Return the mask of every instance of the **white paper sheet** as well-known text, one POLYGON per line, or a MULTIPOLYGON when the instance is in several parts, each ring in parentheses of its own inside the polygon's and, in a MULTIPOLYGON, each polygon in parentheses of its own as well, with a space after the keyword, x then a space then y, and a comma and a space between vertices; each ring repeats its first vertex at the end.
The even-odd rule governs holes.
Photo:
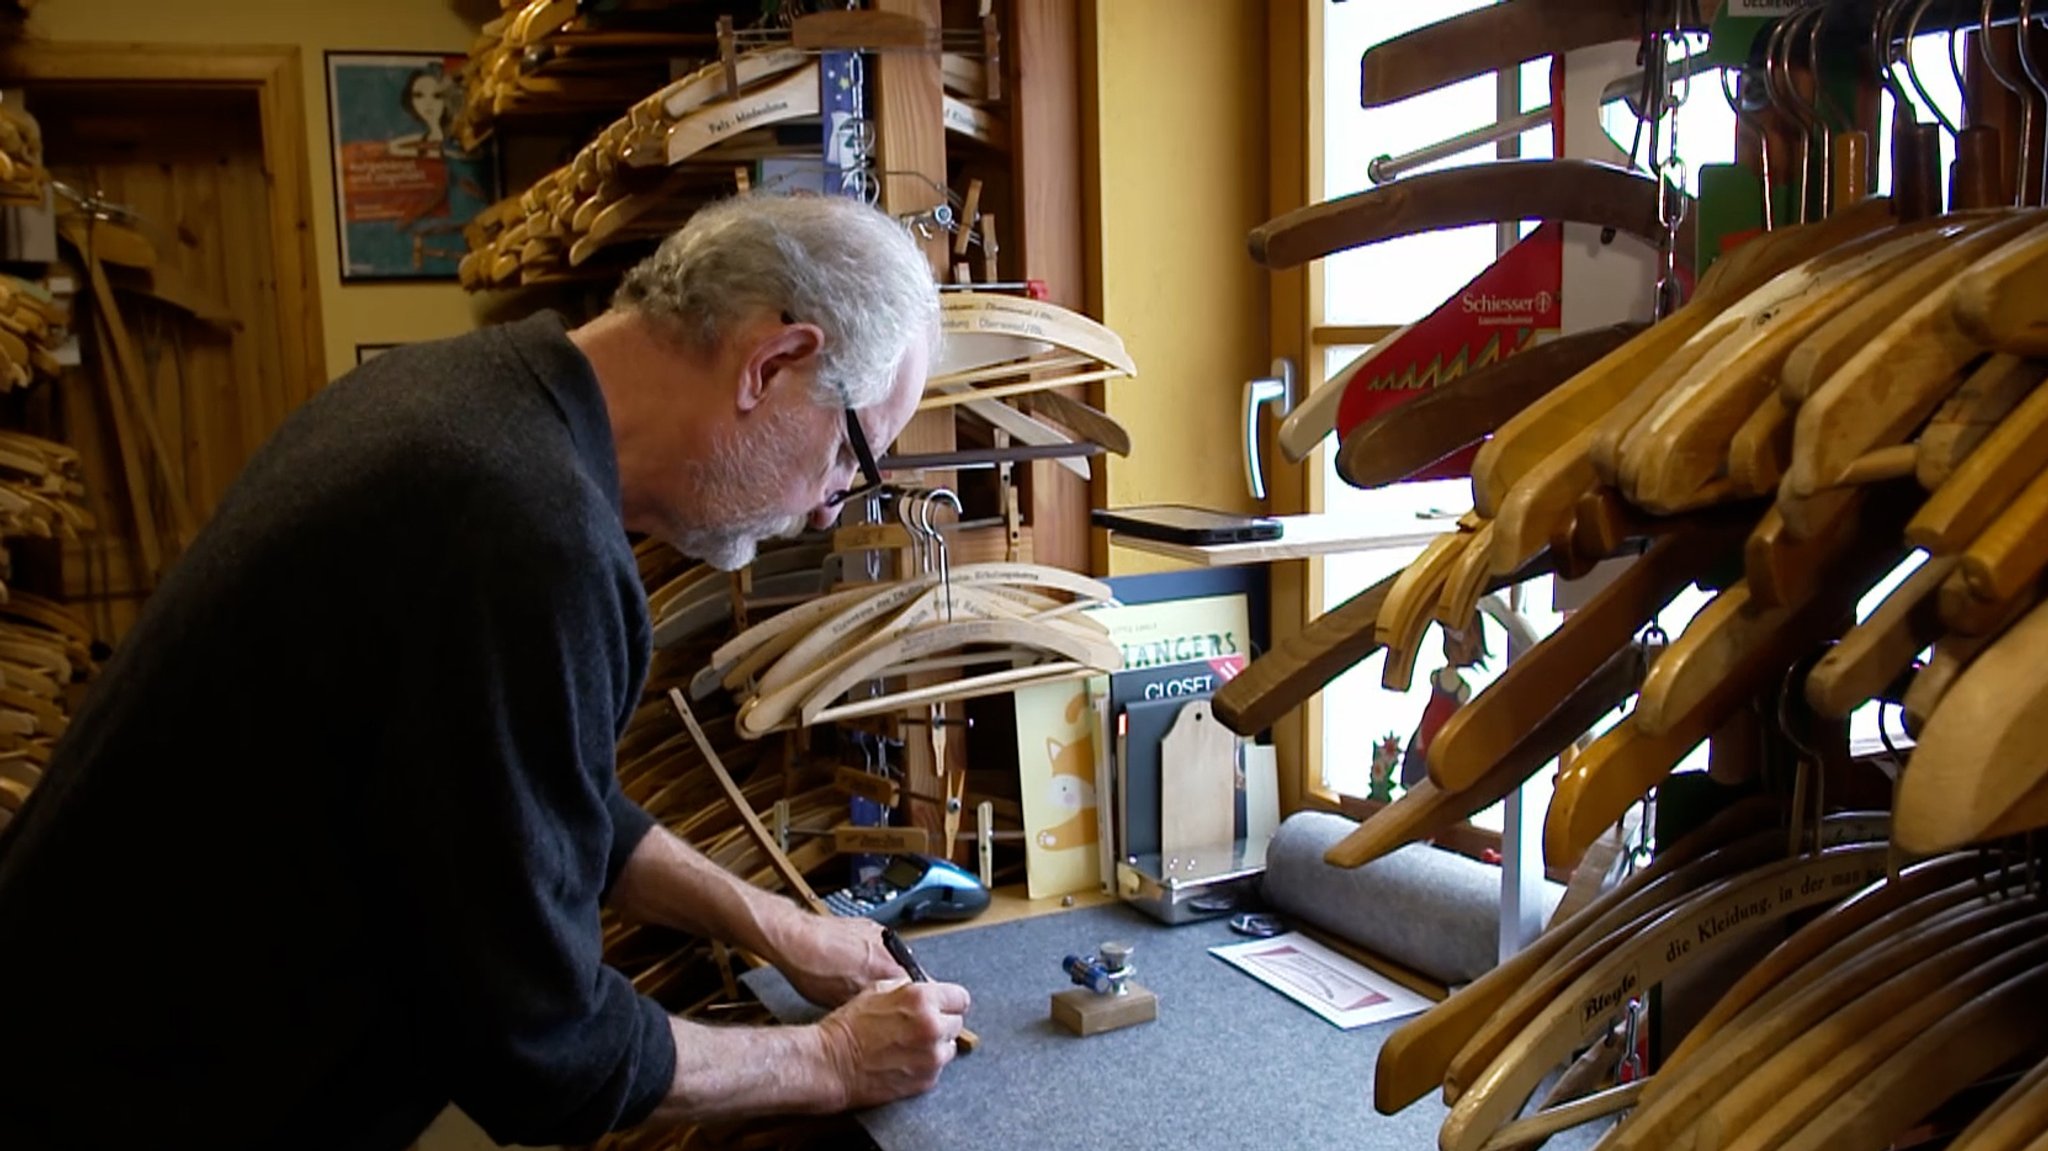
POLYGON ((1211 953, 1288 996, 1342 1029, 1350 1029, 1418 1013, 1431 1005, 1428 999, 1300 933, 1294 931, 1277 936, 1210 948, 1211 953))

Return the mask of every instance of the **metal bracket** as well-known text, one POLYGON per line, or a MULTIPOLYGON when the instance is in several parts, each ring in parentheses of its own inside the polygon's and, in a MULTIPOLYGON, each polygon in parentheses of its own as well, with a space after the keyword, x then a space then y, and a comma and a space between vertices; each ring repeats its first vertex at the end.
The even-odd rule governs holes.
POLYGON ((1244 386, 1244 424, 1243 457, 1248 490, 1254 500, 1263 501, 1268 497, 1263 473, 1259 413, 1262 407, 1274 404, 1276 420, 1285 418, 1293 409, 1295 369, 1291 359, 1283 357, 1273 360, 1269 376, 1250 380, 1244 386))

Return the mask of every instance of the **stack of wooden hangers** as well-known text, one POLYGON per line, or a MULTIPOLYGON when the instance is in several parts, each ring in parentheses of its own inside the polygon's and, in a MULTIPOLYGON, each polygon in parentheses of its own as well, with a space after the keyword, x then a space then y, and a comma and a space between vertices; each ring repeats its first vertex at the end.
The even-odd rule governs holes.
POLYGON ((725 68, 715 61, 631 104, 626 113, 586 144, 571 163, 546 175, 522 193, 489 210, 483 227, 472 233, 473 249, 462 268, 463 282, 474 289, 533 282, 581 268, 606 247, 626 240, 656 238, 680 226, 701 203, 736 190, 735 170, 760 157, 761 148, 751 148, 743 158, 718 159, 714 147, 739 132, 818 115, 819 99, 817 67, 807 55, 787 47, 740 53, 730 82, 725 68))
POLYGON ((34 117, 16 105, 0 102, 0 205, 38 206, 44 203, 49 185, 49 174, 43 163, 43 144, 40 127, 34 117))
POLYGON ((96 668, 91 634, 85 622, 66 606, 16 589, 7 589, 0 603, 0 826, 4 826, 20 808, 48 765, 51 748, 67 728, 76 684, 82 684, 96 668))
POLYGON ((464 104, 457 122, 457 133, 466 148, 475 148, 492 130, 498 118, 531 111, 551 115, 611 112, 666 82, 671 59, 715 51, 716 39, 702 28, 703 15, 685 3, 604 7, 580 4, 573 0, 502 0, 501 15, 483 24, 463 70, 464 104))
MULTIPOLYGON (((1945 1122, 1969 1151, 2036 1145, 2048 1107, 2048 935, 2030 832, 2048 826, 2048 741, 2030 737, 2033 710, 2048 699, 2048 667, 2035 654, 2048 625, 2048 211, 1998 194, 1997 148, 1961 147, 1946 216, 1923 130, 1902 107, 1893 201, 1855 195, 1862 157, 1846 147, 1831 216, 1778 228, 1720 257, 1685 305, 1581 364, 1536 371, 1522 356, 1465 376, 1350 433, 1342 450, 1351 479, 1387 483, 1490 434, 1472 466, 1474 509, 1405 569, 1312 623, 1218 693, 1215 714, 1242 733, 1259 731, 1343 670, 1384 649, 1387 686, 1405 686, 1427 625, 1465 626, 1478 595, 1547 571, 1575 579, 1619 554, 1635 558, 1451 718, 1427 748, 1428 778, 1368 819, 1328 860, 1354 867, 1467 819, 1566 753, 1542 833, 1547 862, 1568 868, 1703 741, 1712 741, 1715 775, 1781 793, 1759 829, 1754 813, 1702 829, 1591 905, 1557 920, 1529 950, 1394 1033, 1376 1067, 1376 1104, 1391 1112, 1441 1084, 1451 1108, 1440 1142, 1447 1151, 1513 1146, 1597 1116, 1635 1108, 1602 1147, 1885 1148, 1959 1097, 1976 1096, 1945 1122), (1825 764, 1848 766, 1846 716, 1873 699, 1899 709, 1912 736, 1890 813, 1815 816, 1825 764), (1650 991, 1705 972, 1740 978, 1651 1075, 1579 1100, 1586 1085, 1614 1079, 1650 991), (1665 606, 1695 582, 1714 596, 1660 655, 1637 642, 1665 606), (1578 1058, 1537 1116, 1516 1120, 1540 1081, 1578 1058), (1827 908, 1745 971, 1740 952, 1827 908), (1566 749, 1620 707, 1628 713, 1574 758, 1566 749), (1899 581, 1861 623, 1856 606, 1889 577, 1899 581)), ((1259 230, 1253 249, 1294 262, 1395 234, 1385 205, 1416 189, 1385 189, 1280 219, 1259 230)))
POLYGON ((39 379, 54 379, 63 371, 54 353, 62 342, 69 320, 69 309, 40 284, 9 275, 0 275, 0 392, 25 386, 39 379))

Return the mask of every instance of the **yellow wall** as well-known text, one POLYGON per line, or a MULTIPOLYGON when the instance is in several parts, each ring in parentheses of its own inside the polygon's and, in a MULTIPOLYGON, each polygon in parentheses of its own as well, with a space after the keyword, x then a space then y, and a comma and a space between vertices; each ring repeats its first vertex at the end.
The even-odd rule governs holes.
POLYGON ((416 284, 342 286, 339 280, 333 183, 322 53, 328 49, 466 52, 477 28, 450 0, 352 0, 316 3, 299 0, 50 0, 35 6, 28 30, 33 38, 57 41, 294 45, 301 48, 315 238, 319 263, 326 360, 330 377, 355 365, 355 344, 402 343, 457 333, 475 326, 468 297, 453 281, 416 284))
MULTIPOLYGON (((1228 510, 1253 510, 1240 462, 1242 384, 1268 366, 1268 274, 1247 256, 1245 233, 1267 218, 1269 153, 1266 77, 1266 5, 1255 0, 1098 0, 1084 9, 1084 55, 1094 65, 1094 100, 1084 106, 1084 132, 1090 136, 1091 264, 1101 318, 1123 337, 1140 371, 1138 380, 1107 385, 1108 411, 1132 432, 1133 454, 1107 464, 1107 506, 1157 502, 1193 503, 1228 510)), ((1140 553, 1111 549, 1111 575, 1162 567, 1140 553)))

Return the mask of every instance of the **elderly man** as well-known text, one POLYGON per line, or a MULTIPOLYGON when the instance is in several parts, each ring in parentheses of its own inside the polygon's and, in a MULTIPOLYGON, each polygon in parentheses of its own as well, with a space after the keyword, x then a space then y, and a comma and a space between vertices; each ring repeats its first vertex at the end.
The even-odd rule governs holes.
POLYGON ((969 998, 957 985, 901 983, 872 923, 814 917, 719 870, 621 796, 612 770, 614 743, 647 674, 651 626, 626 532, 648 532, 723 568, 745 564, 759 540, 831 523, 848 492, 877 483, 870 446, 889 444, 913 413, 937 333, 936 293, 922 257, 889 217, 846 200, 745 198, 706 209, 626 278, 609 313, 571 332, 553 314, 391 353, 337 381, 291 417, 256 456, 110 661, 37 792, 0 844, 0 1147, 404 1148, 452 1100, 502 1142, 574 1142, 638 1123, 858 1108, 930 1088, 949 1059, 969 998), (811 1028, 711 1028, 669 1017, 600 961, 599 907, 605 900, 628 916, 722 939, 765 955, 832 1014, 811 1028))

